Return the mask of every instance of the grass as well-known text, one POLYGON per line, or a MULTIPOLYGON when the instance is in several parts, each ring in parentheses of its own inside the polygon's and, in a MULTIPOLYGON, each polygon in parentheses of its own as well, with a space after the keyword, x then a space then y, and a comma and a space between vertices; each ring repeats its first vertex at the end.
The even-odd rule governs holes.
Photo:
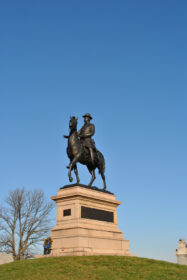
POLYGON ((36 259, 31 260, 19 261, 12 263, 0 265, 0 280, 122 280, 120 279, 129 280, 187 280, 187 266, 178 265, 166 262, 142 258, 132 257, 106 256, 91 256, 87 257, 56 257, 36 259))

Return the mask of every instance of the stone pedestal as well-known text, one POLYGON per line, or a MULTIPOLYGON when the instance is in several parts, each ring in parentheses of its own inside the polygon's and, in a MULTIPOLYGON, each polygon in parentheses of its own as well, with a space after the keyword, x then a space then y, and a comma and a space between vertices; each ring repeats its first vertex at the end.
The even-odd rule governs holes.
POLYGON ((83 185, 69 185, 60 189, 57 196, 50 197, 55 201, 57 206, 57 224, 51 231, 51 237, 53 241, 52 248, 52 256, 79 255, 79 256, 86 255, 130 255, 129 248, 129 241, 123 239, 123 233, 118 229, 117 222, 117 208, 122 202, 117 201, 114 194, 94 188, 89 188, 83 185))
POLYGON ((10 254, 6 254, 2 253, 4 254, 0 254, 0 266, 2 264, 9 263, 14 261, 13 256, 10 254))

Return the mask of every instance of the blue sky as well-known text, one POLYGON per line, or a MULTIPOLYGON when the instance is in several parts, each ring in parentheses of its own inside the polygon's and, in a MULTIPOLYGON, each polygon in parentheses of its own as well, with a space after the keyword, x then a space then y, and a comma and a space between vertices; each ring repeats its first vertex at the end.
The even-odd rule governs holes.
MULTIPOLYGON (((67 171, 66 140, 61 136, 68 133, 68 124, 70 115, 79 116, 78 128, 83 124, 82 115, 88 112, 92 114, 96 130, 94 138, 98 149, 104 154, 106 162, 106 177, 108 189, 116 194, 117 199, 123 202, 118 211, 118 226, 124 233, 125 238, 130 240, 130 251, 139 256, 173 261, 177 261, 174 254, 179 238, 187 238, 187 225, 186 221, 187 207, 187 132, 186 128, 187 118, 187 41, 186 30, 187 22, 186 13, 187 5, 186 1, 76 1, 6 1, 0 3, 0 126, 1 130, 0 147, 0 179, 1 199, 7 194, 8 190, 24 186, 29 189, 39 188, 45 191, 47 197, 56 194, 58 188, 68 183, 67 171)), ((85 167, 78 165, 81 183, 87 184, 91 178, 85 167)), ((102 187, 102 182, 98 174, 94 185, 102 187)))

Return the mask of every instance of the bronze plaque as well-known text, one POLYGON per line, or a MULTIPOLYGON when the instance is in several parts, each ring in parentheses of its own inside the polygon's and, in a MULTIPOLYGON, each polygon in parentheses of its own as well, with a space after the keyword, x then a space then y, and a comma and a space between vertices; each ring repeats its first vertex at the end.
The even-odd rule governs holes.
POLYGON ((71 209, 66 209, 64 210, 63 211, 63 216, 71 216, 71 209))
POLYGON ((114 221, 114 213, 112 212, 99 209, 91 208, 83 206, 81 206, 81 218, 84 218, 89 219, 102 221, 111 222, 113 223, 114 221))

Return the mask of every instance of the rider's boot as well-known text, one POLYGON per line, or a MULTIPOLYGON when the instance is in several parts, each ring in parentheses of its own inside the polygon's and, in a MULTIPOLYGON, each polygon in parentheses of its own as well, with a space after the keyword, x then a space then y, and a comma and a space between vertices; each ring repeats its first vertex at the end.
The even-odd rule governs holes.
POLYGON ((89 148, 90 153, 91 157, 92 164, 94 165, 94 153, 92 148, 89 148))

